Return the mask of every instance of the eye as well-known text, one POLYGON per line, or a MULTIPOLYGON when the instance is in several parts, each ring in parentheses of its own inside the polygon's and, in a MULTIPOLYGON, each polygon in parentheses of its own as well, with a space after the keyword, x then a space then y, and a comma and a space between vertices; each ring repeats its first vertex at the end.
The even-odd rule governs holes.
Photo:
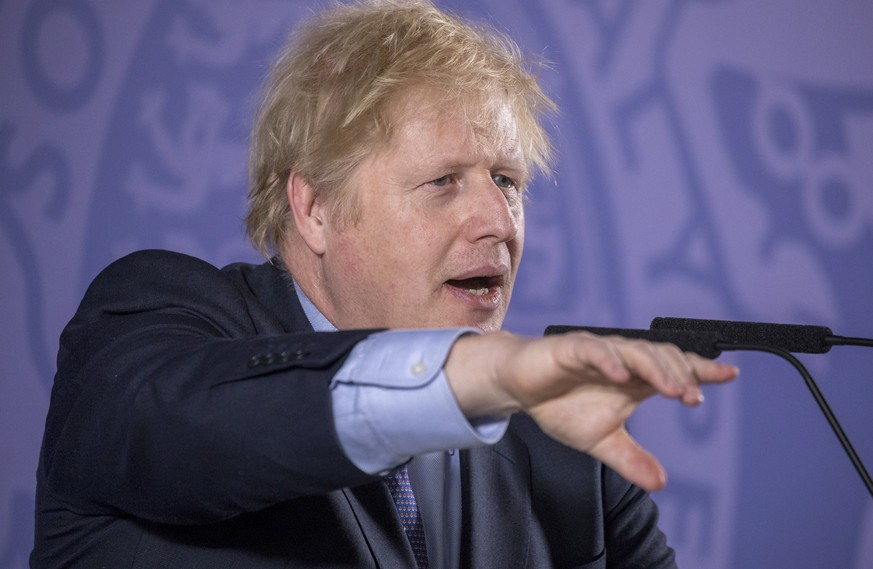
POLYGON ((492 179, 496 185, 502 189, 518 189, 514 180, 507 176, 500 174, 492 175, 492 179))
POLYGON ((425 187, 429 187, 435 189, 445 189, 451 186, 457 182, 457 178, 455 174, 448 174, 432 180, 424 184, 425 187))
POLYGON ((444 187, 448 185, 451 181, 451 176, 447 175, 431 181, 430 184, 437 187, 444 187))

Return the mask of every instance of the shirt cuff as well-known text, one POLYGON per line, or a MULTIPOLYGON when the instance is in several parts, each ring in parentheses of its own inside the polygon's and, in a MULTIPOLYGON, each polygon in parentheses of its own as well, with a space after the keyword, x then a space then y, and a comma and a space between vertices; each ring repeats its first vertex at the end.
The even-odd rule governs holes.
POLYGON ((473 424, 464 416, 455 399, 442 368, 454 342, 462 335, 481 332, 471 328, 425 330, 392 330, 375 334, 357 344, 331 383, 335 426, 343 449, 350 461, 363 471, 372 474, 383 474, 414 456, 428 452, 492 444, 501 439, 508 425, 508 418, 475 417, 473 424))

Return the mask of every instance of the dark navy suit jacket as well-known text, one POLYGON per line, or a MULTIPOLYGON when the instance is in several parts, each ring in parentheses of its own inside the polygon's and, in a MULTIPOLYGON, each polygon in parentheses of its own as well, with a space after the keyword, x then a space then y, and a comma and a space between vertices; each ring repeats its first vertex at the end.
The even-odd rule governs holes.
MULTIPOLYGON (((313 333, 285 272, 275 265, 232 265, 220 270, 194 258, 158 250, 136 253, 112 264, 92 283, 79 309, 61 336, 58 365, 38 471, 35 544, 31 567, 184 568, 271 568, 304 567, 388 568, 414 567, 414 560, 386 486, 381 480, 358 470, 343 454, 335 431, 328 383, 356 343, 375 331, 371 330, 313 333)), ((674 567, 673 556, 657 526, 657 510, 648 495, 593 459, 550 440, 526 416, 518 414, 500 443, 462 452, 462 566, 471 568, 674 567)))

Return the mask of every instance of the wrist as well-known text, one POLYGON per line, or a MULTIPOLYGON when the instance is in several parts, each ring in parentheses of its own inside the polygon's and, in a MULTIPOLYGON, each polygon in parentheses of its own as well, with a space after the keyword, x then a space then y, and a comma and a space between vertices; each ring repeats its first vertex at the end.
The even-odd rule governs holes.
POLYGON ((460 409, 469 420, 485 417, 496 418, 505 418, 518 411, 521 407, 518 401, 503 387, 501 380, 503 376, 499 368, 505 366, 511 352, 517 349, 521 339, 507 332, 499 331, 480 336, 470 335, 459 338, 452 347, 444 367, 448 382, 460 409))

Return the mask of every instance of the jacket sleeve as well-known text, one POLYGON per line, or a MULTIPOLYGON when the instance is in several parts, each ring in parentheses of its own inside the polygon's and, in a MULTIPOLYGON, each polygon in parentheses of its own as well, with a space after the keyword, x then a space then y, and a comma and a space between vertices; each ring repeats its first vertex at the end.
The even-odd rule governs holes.
POLYGON ((264 508, 295 497, 324 493, 374 480, 351 464, 342 452, 333 425, 329 382, 352 348, 372 331, 286 333, 263 325, 265 311, 220 270, 191 257, 163 252, 142 252, 117 261, 95 278, 77 313, 63 332, 40 465, 49 492, 68 508, 83 514, 123 514, 166 523, 205 523, 264 508))

